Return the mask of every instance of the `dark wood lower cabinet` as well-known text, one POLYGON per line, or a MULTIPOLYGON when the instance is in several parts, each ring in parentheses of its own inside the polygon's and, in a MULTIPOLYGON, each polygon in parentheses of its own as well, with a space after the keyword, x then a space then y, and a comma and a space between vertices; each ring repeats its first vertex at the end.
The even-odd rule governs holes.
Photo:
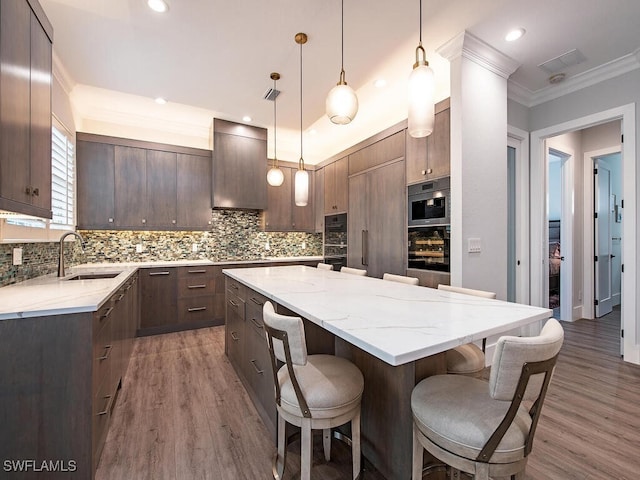
POLYGON ((0 351, 0 456, 4 461, 33 460, 38 467, 44 461, 59 462, 60 466, 68 469, 66 473, 46 473, 30 471, 8 474, 12 478, 72 478, 93 479, 97 467, 122 379, 126 373, 135 332, 137 295, 135 273, 95 312, 6 320, 0 321, 0 337, 3 345, 0 351))

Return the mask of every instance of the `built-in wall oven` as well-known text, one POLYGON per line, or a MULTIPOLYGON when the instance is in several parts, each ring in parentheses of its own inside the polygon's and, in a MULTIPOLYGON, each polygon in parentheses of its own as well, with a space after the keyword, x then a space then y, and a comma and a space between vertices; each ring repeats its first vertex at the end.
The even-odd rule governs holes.
POLYGON ((339 271, 342 266, 346 266, 347 262, 347 213, 331 215, 325 216, 324 249, 324 263, 331 264, 334 270, 339 271))
POLYGON ((408 186, 408 226, 414 226, 441 225, 450 225, 450 177, 444 177, 443 178, 418 184, 408 186))

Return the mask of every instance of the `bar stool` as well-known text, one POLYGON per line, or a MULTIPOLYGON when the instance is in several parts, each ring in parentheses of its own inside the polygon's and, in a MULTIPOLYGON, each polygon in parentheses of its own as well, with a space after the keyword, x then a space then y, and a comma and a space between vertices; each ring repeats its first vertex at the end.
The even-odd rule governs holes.
POLYGON ((340 272, 350 274, 361 276, 366 276, 367 274, 367 270, 362 269, 358 269, 350 267, 343 266, 342 268, 341 266, 340 272))
POLYGON ((423 471, 423 449, 451 467, 453 479, 458 470, 472 474, 476 480, 487 480, 491 477, 523 478, 528 456, 532 449, 533 439, 555 363, 563 342, 564 332, 557 320, 549 318, 538 337, 502 336, 497 343, 489 382, 471 377, 456 375, 437 375, 426 378, 415 386, 411 398, 413 418, 413 457, 412 480, 421 480, 423 471), (523 401, 531 404, 531 408, 524 408, 523 401))
MULTIPOLYGON (((477 376, 480 376, 486 365, 485 356, 486 339, 482 340, 482 349, 473 343, 469 343, 452 348, 446 352, 447 373, 477 376)), ((439 284, 438 289, 440 290, 470 295, 478 297, 495 299, 497 293, 447 285, 439 284)))
POLYGON ((363 375, 354 364, 345 359, 331 355, 307 355, 304 326, 301 318, 276 314, 270 301, 266 301, 263 307, 263 319, 272 365, 278 421, 277 432, 277 455, 274 467, 274 478, 281 479, 284 472, 286 457, 286 422, 301 428, 301 480, 309 480, 312 460, 312 429, 322 429, 325 460, 330 461, 331 429, 350 422, 353 470, 353 480, 359 476, 361 464, 360 423, 361 399, 364 387, 363 375), (285 362, 278 370, 276 361, 285 362))
POLYGON ((322 263, 322 262, 317 264, 317 268, 321 270, 333 270, 333 266, 330 264, 322 263))
POLYGON ((412 285, 419 285, 419 279, 414 277, 404 276, 393 274, 387 273, 383 273, 383 280, 392 281, 412 285))

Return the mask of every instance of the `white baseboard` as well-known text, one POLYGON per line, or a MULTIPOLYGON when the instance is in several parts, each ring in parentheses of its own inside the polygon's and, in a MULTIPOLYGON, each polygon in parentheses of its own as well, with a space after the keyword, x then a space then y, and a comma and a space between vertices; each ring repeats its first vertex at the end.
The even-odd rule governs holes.
POLYGON ((612 295, 612 300, 613 306, 616 306, 621 304, 621 293, 616 293, 612 295))
POLYGON ((572 310, 572 321, 574 321, 583 318, 583 310, 582 305, 578 305, 580 306, 574 306, 572 310))

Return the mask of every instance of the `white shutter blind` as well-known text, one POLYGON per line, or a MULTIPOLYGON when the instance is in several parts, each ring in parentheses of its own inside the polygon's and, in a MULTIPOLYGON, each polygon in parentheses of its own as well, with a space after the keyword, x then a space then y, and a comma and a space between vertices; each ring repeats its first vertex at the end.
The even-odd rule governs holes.
POLYGON ((52 129, 52 210, 53 214, 50 227, 55 228, 74 226, 74 184, 75 180, 74 161, 74 146, 67 134, 54 126, 52 129))

